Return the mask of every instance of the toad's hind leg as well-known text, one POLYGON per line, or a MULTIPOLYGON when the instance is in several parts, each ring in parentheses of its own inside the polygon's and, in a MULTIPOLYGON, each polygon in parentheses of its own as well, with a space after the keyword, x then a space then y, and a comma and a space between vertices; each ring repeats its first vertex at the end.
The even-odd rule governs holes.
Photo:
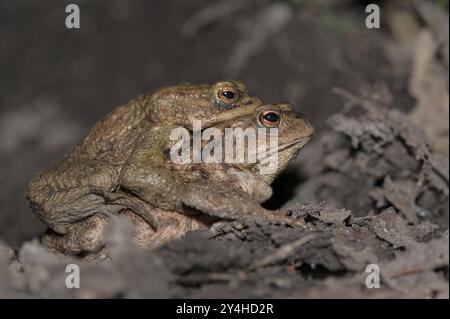
POLYGON ((66 190, 55 191, 49 190, 41 190, 40 195, 46 199, 40 202, 32 201, 31 205, 36 215, 54 231, 60 234, 65 234, 68 226, 81 221, 95 214, 103 214, 105 215, 118 212, 119 207, 105 205, 105 200, 102 196, 92 193, 90 187, 85 186, 66 190))
POLYGON ((39 218, 58 234, 65 234, 68 226, 81 221, 91 216, 98 214, 102 215, 117 214, 123 209, 130 209, 141 217, 155 229, 158 225, 152 216, 146 203, 131 194, 116 191, 118 175, 118 168, 102 161, 91 161, 78 163, 66 163, 42 174, 31 182, 28 186, 27 195, 33 210, 39 218))
POLYGON ((28 185, 27 194, 31 207, 38 217, 43 221, 52 229, 58 233, 64 234, 66 230, 67 226, 80 221, 88 217, 98 213, 108 213, 111 208, 105 207, 105 197, 100 193, 93 190, 101 189, 107 191, 112 191, 117 183, 117 170, 113 165, 100 161, 87 161, 85 162, 67 162, 41 174, 28 185))

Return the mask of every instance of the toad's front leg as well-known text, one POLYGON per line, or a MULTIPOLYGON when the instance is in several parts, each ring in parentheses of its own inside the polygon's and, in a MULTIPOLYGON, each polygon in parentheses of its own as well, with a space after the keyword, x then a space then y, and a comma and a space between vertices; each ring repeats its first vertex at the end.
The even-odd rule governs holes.
POLYGON ((205 214, 227 220, 261 219, 278 222, 293 227, 306 227, 302 221, 289 217, 285 214, 292 208, 288 207, 275 211, 263 208, 256 200, 237 190, 231 189, 226 185, 223 186, 212 183, 207 184, 199 184, 189 185, 189 191, 184 195, 182 200, 184 205, 191 207, 205 214))

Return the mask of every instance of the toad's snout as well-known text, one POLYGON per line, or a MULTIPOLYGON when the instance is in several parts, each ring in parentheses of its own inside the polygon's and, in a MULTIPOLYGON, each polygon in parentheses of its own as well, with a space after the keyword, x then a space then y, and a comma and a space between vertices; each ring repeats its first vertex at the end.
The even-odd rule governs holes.
POLYGON ((299 112, 295 112, 295 117, 298 121, 300 128, 304 133, 305 137, 311 137, 314 133, 314 128, 311 122, 310 121, 303 113, 299 112))

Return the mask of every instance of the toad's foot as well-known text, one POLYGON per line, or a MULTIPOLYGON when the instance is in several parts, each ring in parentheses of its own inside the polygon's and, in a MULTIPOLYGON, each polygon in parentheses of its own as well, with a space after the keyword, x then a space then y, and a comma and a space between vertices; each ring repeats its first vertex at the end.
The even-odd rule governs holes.
POLYGON ((243 234, 243 230, 247 228, 247 226, 243 223, 239 221, 234 221, 228 222, 224 221, 220 221, 213 224, 210 229, 211 234, 211 238, 213 238, 225 235, 230 233, 234 235, 238 238, 242 240, 245 239, 245 234, 243 234))

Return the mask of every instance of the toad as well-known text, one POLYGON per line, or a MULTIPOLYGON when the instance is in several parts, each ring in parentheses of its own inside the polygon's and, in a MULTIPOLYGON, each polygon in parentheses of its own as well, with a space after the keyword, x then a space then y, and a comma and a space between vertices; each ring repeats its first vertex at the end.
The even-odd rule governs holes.
POLYGON ((186 231, 207 227, 217 220, 237 220, 251 216, 257 216, 281 221, 290 224, 297 224, 282 213, 274 213, 263 208, 260 204, 272 195, 270 184, 312 136, 313 128, 305 116, 296 113, 290 104, 264 105, 260 99, 250 94, 242 83, 235 81, 222 81, 211 85, 183 84, 158 90, 141 96, 117 108, 95 125, 87 136, 61 164, 40 174, 28 184, 27 195, 34 213, 50 227, 50 236, 46 237, 47 245, 59 251, 71 254, 82 254, 99 251, 103 228, 110 214, 128 215, 135 223, 136 242, 145 248, 183 235, 186 231), (237 163, 194 163, 185 165, 174 163, 168 154, 174 143, 170 138, 171 131, 180 126, 192 131, 193 119, 201 120, 203 129, 214 127, 223 133, 227 127, 264 127, 279 128, 278 147, 269 152, 277 152, 279 161, 276 170, 270 174, 260 174, 262 161, 237 163))

